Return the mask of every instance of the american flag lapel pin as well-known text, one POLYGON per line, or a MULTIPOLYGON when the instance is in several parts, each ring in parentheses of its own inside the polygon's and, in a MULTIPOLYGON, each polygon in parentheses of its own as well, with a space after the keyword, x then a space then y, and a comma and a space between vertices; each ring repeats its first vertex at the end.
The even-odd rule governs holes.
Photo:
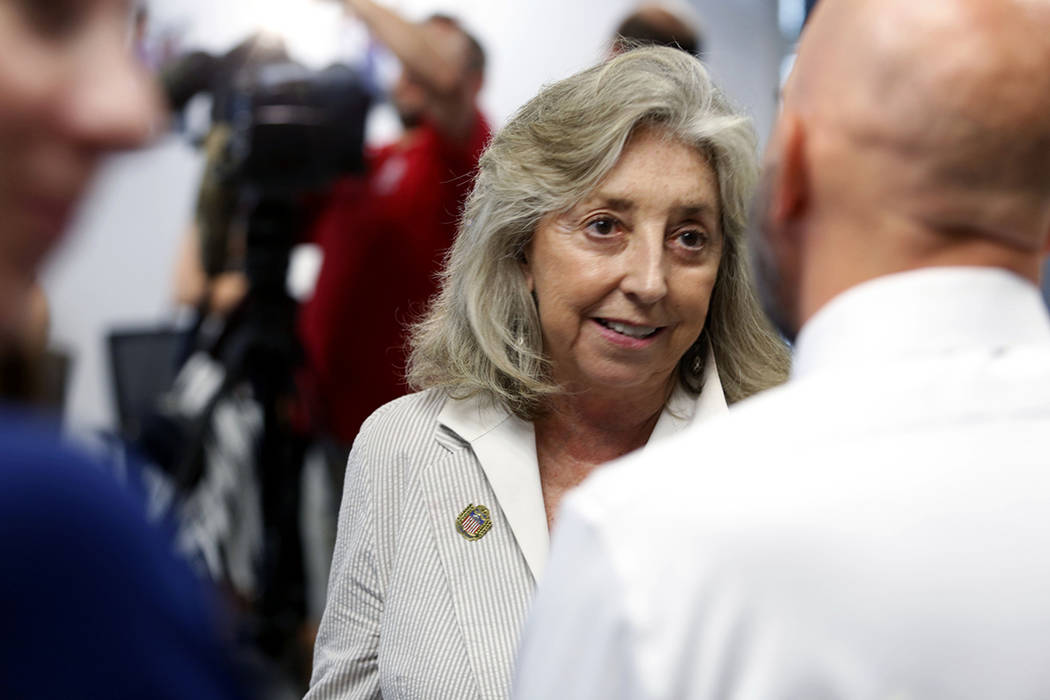
POLYGON ((459 515, 456 521, 456 529, 462 536, 471 541, 476 541, 485 535, 491 528, 492 523, 489 509, 483 505, 469 504, 459 515))

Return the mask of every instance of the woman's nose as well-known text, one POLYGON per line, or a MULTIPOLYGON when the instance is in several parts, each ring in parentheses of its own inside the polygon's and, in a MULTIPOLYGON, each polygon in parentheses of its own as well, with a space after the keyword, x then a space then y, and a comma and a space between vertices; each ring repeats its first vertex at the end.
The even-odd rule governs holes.
POLYGON ((647 233, 636 230, 624 256, 624 269, 620 287, 624 293, 644 305, 651 305, 661 300, 667 293, 667 275, 663 231, 647 233))

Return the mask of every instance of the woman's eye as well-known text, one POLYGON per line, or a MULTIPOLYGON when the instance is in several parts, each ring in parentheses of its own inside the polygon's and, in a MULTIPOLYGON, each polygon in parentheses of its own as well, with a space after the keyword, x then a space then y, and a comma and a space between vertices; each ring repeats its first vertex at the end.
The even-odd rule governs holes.
POLYGON ((698 249, 703 247, 706 242, 706 235, 701 231, 692 229, 688 229, 679 233, 677 237, 681 244, 688 249, 698 249))
POLYGON ((607 236, 615 232, 617 223, 616 220, 609 217, 600 217, 589 221, 585 228, 591 232, 600 236, 607 236))

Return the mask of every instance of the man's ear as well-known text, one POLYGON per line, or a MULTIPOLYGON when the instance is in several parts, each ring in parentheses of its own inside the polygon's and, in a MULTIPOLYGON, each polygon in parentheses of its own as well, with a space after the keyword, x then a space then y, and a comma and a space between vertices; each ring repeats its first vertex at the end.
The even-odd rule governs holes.
POLYGON ((805 135, 803 126, 797 115, 786 110, 781 113, 770 149, 772 165, 769 169, 771 177, 767 215, 776 230, 791 229, 790 225, 804 214, 809 206, 810 180, 805 153, 805 135))

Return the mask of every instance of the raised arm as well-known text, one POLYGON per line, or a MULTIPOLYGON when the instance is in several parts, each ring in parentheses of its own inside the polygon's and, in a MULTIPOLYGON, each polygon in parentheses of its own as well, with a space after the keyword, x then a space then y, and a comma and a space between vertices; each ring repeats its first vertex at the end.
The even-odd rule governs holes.
POLYGON ((450 140, 464 140, 469 137, 475 116, 475 100, 482 81, 482 61, 480 50, 454 22, 432 20, 421 24, 410 22, 393 10, 370 0, 344 0, 346 7, 365 23, 371 33, 397 56, 408 80, 421 88, 425 94, 423 112, 450 140))

